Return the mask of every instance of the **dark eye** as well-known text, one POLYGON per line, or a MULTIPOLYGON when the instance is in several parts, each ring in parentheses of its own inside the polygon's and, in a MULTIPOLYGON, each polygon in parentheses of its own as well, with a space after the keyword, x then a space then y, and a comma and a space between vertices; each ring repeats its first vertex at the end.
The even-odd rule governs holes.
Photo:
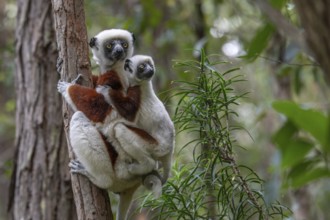
POLYGON ((112 45, 113 44, 109 43, 105 46, 109 49, 113 48, 112 47, 112 45))
POLYGON ((125 49, 126 48, 128 47, 128 43, 124 42, 123 41, 122 45, 125 49))
POLYGON ((140 64, 138 67, 139 72, 140 71, 143 71, 145 67, 145 65, 144 64, 140 64))

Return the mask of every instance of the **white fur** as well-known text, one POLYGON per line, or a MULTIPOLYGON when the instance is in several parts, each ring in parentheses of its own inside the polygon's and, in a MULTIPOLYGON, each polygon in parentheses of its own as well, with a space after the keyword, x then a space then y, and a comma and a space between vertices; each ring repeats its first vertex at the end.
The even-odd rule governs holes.
POLYGON ((97 64, 99 64, 101 72, 101 74, 103 74, 110 70, 116 71, 117 72, 121 82, 123 84, 124 88, 128 88, 128 83, 127 78, 123 72, 124 70, 125 59, 114 62, 106 57, 104 55, 104 44, 105 42, 110 40, 111 39, 124 39, 128 42, 128 47, 127 51, 126 58, 130 58, 133 54, 134 50, 134 40, 131 33, 126 30, 120 29, 108 29, 110 30, 106 30, 102 31, 95 36, 96 40, 95 44, 97 44, 91 48, 93 54, 93 58, 97 64))
MULTIPOLYGON (((70 124, 70 141, 74 152, 84 169, 80 170, 72 170, 76 173, 80 173, 86 176, 97 186, 111 191, 119 193, 119 204, 117 214, 117 220, 121 220, 126 219, 126 215, 134 193, 138 186, 141 185, 141 176, 136 176, 130 168, 133 163, 132 157, 126 153, 119 143, 114 134, 115 130, 114 127, 118 124, 111 123, 122 119, 120 115, 115 111, 113 111, 108 115, 103 124, 99 123, 93 124, 81 111, 76 111, 72 117, 70 124), (105 145, 100 135, 100 131, 108 137, 108 140, 112 142, 118 154, 118 156, 114 168, 112 165, 105 145)), ((73 84, 60 81, 58 84, 58 88, 67 102, 76 110, 73 102, 68 94, 68 87, 73 84)), ((141 164, 136 164, 137 167, 144 166, 145 174, 151 171, 155 168, 156 164, 150 157, 146 157, 149 153, 142 154, 149 163, 147 165, 141 164)), ((157 178, 154 177, 152 180, 156 186, 150 188, 157 197, 161 194, 161 183, 157 183, 157 178)), ((138 144, 140 140, 138 136, 134 142, 138 144)), ((129 140, 119 138, 119 139, 124 142, 129 140)), ((135 136, 130 136, 127 132, 126 138, 135 136)), ((127 146, 135 147, 134 145, 128 144, 127 146)))
POLYGON ((118 152, 118 156, 116 166, 117 167, 113 168, 105 145, 98 130, 82 112, 78 111, 73 114, 70 124, 70 139, 73 150, 78 159, 92 178, 90 179, 93 183, 101 188, 116 192, 121 192, 141 182, 140 178, 135 178, 135 176, 130 174, 126 168, 127 164, 132 159, 124 152, 118 152))
POLYGON ((104 42, 105 42, 110 39, 117 38, 125 39, 128 43, 128 47, 127 58, 131 57, 133 55, 134 49, 133 41, 134 41, 131 33, 125 30, 121 29, 108 29, 110 30, 105 30, 101 32, 95 36, 96 40, 96 46, 92 48, 93 58, 97 64, 99 64, 101 69, 101 73, 103 73, 111 69, 117 71, 122 69, 121 65, 116 65, 120 62, 114 63, 105 57, 104 56, 104 45, 103 47, 104 42))
MULTIPOLYGON (((71 161, 69 165, 73 173, 79 173, 84 175, 90 179, 96 186, 111 191, 120 193, 119 196, 119 203, 116 220, 122 220, 126 219, 127 212, 131 203, 134 192, 141 183, 141 177, 132 175, 128 170, 127 162, 133 161, 121 148, 116 149, 118 153, 118 157, 114 167, 113 167, 109 158, 108 152, 97 128, 103 129, 103 132, 108 132, 109 126, 105 126, 101 124, 94 125, 81 111, 76 111, 77 110, 68 93, 68 89, 73 84, 61 81, 60 81, 58 83, 58 90, 63 96, 68 103, 76 112, 73 115, 70 122, 70 141, 74 152, 82 166, 83 167, 75 166, 74 161, 71 161)), ((116 111, 114 111, 105 119, 105 124, 110 124, 110 121, 117 119, 119 117, 116 111)))
MULTIPOLYGON (((70 170, 75 173, 79 173, 86 176, 98 187, 106 189, 110 191, 119 193, 119 202, 116 220, 123 220, 127 219, 127 213, 132 200, 133 194, 141 183, 141 177, 132 176, 127 169, 127 165, 123 165, 124 161, 131 158, 126 158, 126 153, 119 151, 117 161, 115 164, 117 166, 112 167, 106 147, 97 129, 83 113, 77 110, 74 114, 70 122, 70 139, 73 150, 78 159, 84 167, 82 170, 70 170), (127 178, 119 178, 119 176, 124 176, 127 178)), ((72 161, 70 164, 72 169, 72 161)))
MULTIPOLYGON (((103 123, 93 123, 85 116, 83 112, 77 110, 68 92, 69 87, 74 84, 61 81, 58 84, 58 89, 70 106, 76 111, 72 117, 70 124, 70 140, 74 151, 78 159, 87 171, 94 177, 91 181, 97 186, 114 191, 120 192, 120 190, 113 188, 114 182, 110 179, 130 180, 137 177, 137 175, 145 174, 153 170, 155 166, 149 167, 145 173, 133 173, 128 170, 130 164, 134 162, 131 156, 126 153, 120 146, 116 139, 114 137, 114 130, 115 122, 123 118, 115 110, 108 114, 103 123), (112 167, 106 147, 99 133, 100 131, 114 147, 118 154, 118 157, 114 167, 112 167), (104 181, 104 175, 109 172, 109 176, 104 181), (114 173, 111 177, 110 168, 114 173)), ((155 161, 149 162, 155 164, 155 161)))
MULTIPOLYGON (((143 94, 151 95, 151 102, 147 101, 141 104, 141 109, 138 114, 139 119, 133 125, 148 132, 161 144, 154 149, 148 142, 147 144, 139 137, 122 127, 121 122, 128 123, 121 118, 117 112, 113 111, 107 117, 104 123, 93 124, 82 112, 78 112, 68 93, 69 83, 59 82, 58 89, 62 94, 67 102, 71 105, 76 112, 73 116, 70 123, 70 140, 74 151, 78 159, 78 164, 73 161, 70 164, 71 170, 76 173, 80 173, 86 176, 96 185, 114 192, 120 193, 120 199, 117 216, 117 220, 121 220, 126 219, 126 214, 132 199, 133 194, 138 186, 141 184, 141 176, 136 176, 136 174, 146 174, 154 169, 156 165, 154 158, 160 159, 164 167, 164 179, 166 180, 170 171, 174 137, 174 127, 164 107, 154 93, 152 87, 151 82, 142 93, 142 102, 150 98, 145 98, 143 94), (110 140, 118 153, 118 158, 113 168, 105 145, 99 133, 100 131, 110 140), (164 113, 162 120, 156 112, 147 109, 154 107, 159 111, 160 114, 164 113), (164 124, 159 127, 159 134, 155 134, 153 129, 158 129, 157 121, 164 124), (141 119, 144 118, 146 122, 141 119), (163 118, 165 123, 162 122, 163 118)), ((133 54, 133 41, 131 33, 124 30, 112 29, 98 33, 97 37, 96 47, 92 47, 93 57, 100 66, 103 74, 109 70, 115 70, 118 74, 125 88, 128 87, 128 78, 124 70, 124 61, 111 62, 103 57, 103 42, 110 38, 117 37, 128 39, 129 47, 127 58, 133 54)), ((155 184, 160 187, 153 188, 158 195, 161 191, 161 187, 156 178, 155 184)), ((97 92, 104 93, 99 88, 97 92)))
POLYGON ((117 140, 122 148, 133 158, 139 162, 137 163, 133 163, 129 165, 129 171, 136 174, 141 174, 146 173, 150 168, 155 166, 152 159, 160 161, 164 168, 163 182, 165 182, 169 176, 171 167, 171 163, 174 146, 174 134, 175 132, 173 123, 162 102, 159 100, 154 91, 150 80, 138 80, 135 75, 135 71, 140 63, 148 61, 153 64, 152 58, 148 56, 137 55, 130 58, 133 68, 133 74, 129 73, 129 82, 130 86, 136 85, 140 85, 141 91, 141 103, 135 121, 132 123, 125 120, 119 120, 114 127, 115 131, 115 136, 110 140, 117 140), (158 143, 158 145, 147 143, 137 135, 122 124, 127 124, 142 129, 152 136, 158 143))

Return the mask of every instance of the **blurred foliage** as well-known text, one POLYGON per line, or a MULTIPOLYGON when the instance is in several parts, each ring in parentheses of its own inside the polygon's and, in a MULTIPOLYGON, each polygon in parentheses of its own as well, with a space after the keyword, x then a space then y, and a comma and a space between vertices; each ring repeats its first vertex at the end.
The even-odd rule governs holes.
POLYGON ((330 151, 330 118, 326 115, 319 111, 301 106, 289 101, 278 101, 273 103, 273 108, 279 112, 285 115, 287 119, 283 126, 278 130, 274 136, 274 140, 280 151, 282 159, 281 164, 285 178, 285 187, 293 187, 298 188, 314 180, 326 177, 330 177, 329 162, 328 155, 330 151))
POLYGON ((0 108, 0 132, 1 136, 4 135, 0 140, 0 145, 6 145, 13 139, 14 135, 14 109, 15 111, 14 88, 13 84, 14 78, 14 63, 12 62, 14 59, 14 36, 13 21, 15 14, 15 8, 12 2, 9 0, 8 4, 0 3, 0 29, 2 33, 2 37, 0 41, 1 52, 0 55, 0 94, 1 92, 0 100, 0 104, 3 108, 0 108))
MULTIPOLYGON (((237 105, 233 105, 231 109, 239 115, 230 119, 238 126, 245 127, 247 131, 235 128, 229 132, 235 140, 233 144, 241 147, 237 148, 235 154, 240 164, 246 165, 266 181, 266 188, 263 195, 266 201, 274 201, 279 200, 281 204, 286 204, 290 207, 297 207, 296 203, 292 198, 292 186, 296 189, 306 185, 311 193, 311 210, 314 219, 330 219, 327 203, 330 190, 328 186, 328 145, 321 137, 329 133, 323 126, 328 123, 329 115, 322 112, 329 112, 329 88, 316 61, 302 51, 293 39, 289 39, 278 30, 265 13, 259 10, 258 1, 220 0, 166 0, 162 1, 150 0, 85 0, 85 14, 89 38, 104 29, 115 28, 124 28, 133 32, 137 38, 135 53, 152 55, 158 68, 153 87, 159 91, 180 89, 173 81, 192 82, 196 79, 196 75, 173 68, 174 60, 192 60, 199 61, 201 55, 196 49, 204 48, 207 54, 216 54, 224 63, 215 65, 215 70, 221 73, 239 66, 246 82, 231 85, 236 94, 248 91, 248 96, 241 98, 237 105), (282 99, 290 100, 287 102, 273 102, 282 99), (318 125, 315 120, 321 120, 326 119, 318 125), (299 105, 293 103, 304 103, 299 105), (276 144, 275 148, 272 141, 276 144)), ((2 34, 0 41, 1 50, 0 69, 0 105, 0 121, 1 169, 2 173, 10 173, 10 158, 13 153, 15 113, 14 84, 14 38, 16 7, 16 2, 12 0, 0 1, 0 27, 2 34)), ((205 171, 192 169, 195 160, 189 152, 177 155, 172 182, 173 186, 169 185, 164 186, 164 191, 170 193, 175 191, 174 186, 191 188, 180 181, 181 176, 196 176, 196 184, 203 180, 193 172, 205 171)), ((268 0, 292 26, 300 28, 300 23, 293 2, 289 0, 268 0)), ((181 151, 186 152, 182 148, 189 140, 198 139, 199 135, 192 133, 177 136, 176 155, 181 151)), ((166 99, 166 105, 173 115, 175 108, 174 103, 178 100, 174 97, 166 99)), ((8 181, 8 176, 0 176, 1 183, 8 181)), ((93 72, 98 73, 98 69, 93 62, 93 72)), ((249 170, 243 169, 244 176, 249 170)), ((203 194, 195 194, 202 198, 203 194)), ((187 149, 194 151, 188 145, 187 149)), ((160 97, 165 99, 165 94, 160 97)), ((194 155, 198 155, 198 149, 194 155)))
POLYGON ((14 74, 14 34, 16 10, 16 6, 14 0, 10 0, 6 1, 0 1, 0 29, 1 33, 0 42, 0 49, 1 47, 0 58, 0 110, 0 186, 3 190, 2 196, 0 202, 0 219, 6 219, 6 212, 8 187, 12 171, 13 163, 12 158, 14 153, 15 123, 15 97, 14 74))

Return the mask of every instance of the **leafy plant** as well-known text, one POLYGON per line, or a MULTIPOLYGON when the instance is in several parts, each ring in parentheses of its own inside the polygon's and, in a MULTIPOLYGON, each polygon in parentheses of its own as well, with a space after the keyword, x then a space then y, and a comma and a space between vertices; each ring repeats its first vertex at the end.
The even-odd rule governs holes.
POLYGON ((273 108, 280 113, 284 114, 287 119, 283 126, 277 131, 273 138, 273 139, 281 153, 282 159, 281 164, 285 178, 284 186, 297 188, 319 178, 330 177, 329 163, 327 156, 330 151, 330 118, 321 112, 313 109, 308 109, 293 102, 289 101, 278 101, 273 103, 273 108))
POLYGON ((224 64, 218 61, 214 62, 202 50, 200 61, 176 61, 176 67, 183 68, 184 74, 195 74, 195 80, 191 82, 179 81, 175 96, 178 100, 174 119, 179 133, 182 132, 192 137, 184 147, 193 146, 192 156, 194 160, 186 164, 181 164, 178 160, 173 168, 174 175, 163 188, 163 194, 160 199, 154 199, 148 195, 143 202, 143 206, 156 210, 153 219, 255 219, 283 218, 285 209, 280 204, 266 204, 263 193, 263 182, 254 171, 243 165, 238 165, 234 157, 232 131, 238 128, 232 125, 232 118, 238 114, 233 110, 233 105, 238 105, 238 101, 244 94, 236 95, 233 88, 234 83, 242 81, 241 76, 234 73, 240 68, 235 68, 221 73, 216 69, 216 65, 224 64))

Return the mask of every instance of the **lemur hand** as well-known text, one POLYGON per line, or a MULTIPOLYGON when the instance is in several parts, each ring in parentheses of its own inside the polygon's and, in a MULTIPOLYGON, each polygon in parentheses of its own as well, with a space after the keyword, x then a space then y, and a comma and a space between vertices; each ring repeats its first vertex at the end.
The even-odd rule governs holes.
POLYGON ((109 90, 113 89, 110 87, 112 86, 104 85, 98 85, 96 88, 96 92, 103 95, 108 104, 111 105, 113 104, 111 99, 109 95, 109 90))
POLYGON ((71 83, 65 82, 61 80, 59 80, 57 86, 58 91, 62 94, 66 92, 67 87, 71 85, 71 83))

